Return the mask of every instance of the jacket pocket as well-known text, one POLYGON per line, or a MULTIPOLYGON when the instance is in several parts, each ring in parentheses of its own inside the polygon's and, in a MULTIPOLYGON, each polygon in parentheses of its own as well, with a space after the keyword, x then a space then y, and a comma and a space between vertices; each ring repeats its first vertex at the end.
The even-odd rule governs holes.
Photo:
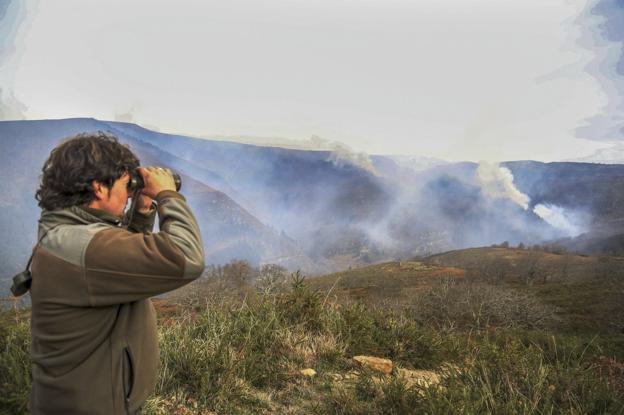
POLYGON ((123 383, 124 397, 125 403, 127 407, 129 403, 134 384, 135 373, 134 372, 134 365, 132 355, 129 348, 125 347, 123 350, 122 359, 123 359, 122 364, 123 383))

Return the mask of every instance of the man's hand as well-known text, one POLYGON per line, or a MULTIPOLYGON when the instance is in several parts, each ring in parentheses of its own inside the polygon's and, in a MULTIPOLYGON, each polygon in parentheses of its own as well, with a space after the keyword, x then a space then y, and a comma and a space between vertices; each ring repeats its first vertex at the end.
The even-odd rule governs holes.
POLYGON ((138 197, 138 200, 136 206, 136 211, 143 214, 149 214, 151 210, 153 201, 153 199, 141 193, 138 197))
MULTIPOLYGON (((154 200, 157 194, 164 190, 169 190, 176 191, 175 183, 172 174, 170 170, 157 167, 139 167, 138 171, 142 175, 145 185, 140 194, 154 200)), ((143 201, 139 200, 139 204, 143 201)), ((150 204, 151 206, 151 199, 150 204)))

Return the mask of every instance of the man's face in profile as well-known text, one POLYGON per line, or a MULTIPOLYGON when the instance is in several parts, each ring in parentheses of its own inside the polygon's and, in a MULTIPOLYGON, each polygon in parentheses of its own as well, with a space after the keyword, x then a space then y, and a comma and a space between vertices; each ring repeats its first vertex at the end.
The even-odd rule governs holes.
POLYGON ((131 176, 126 172, 123 176, 116 180, 110 189, 104 186, 102 188, 102 198, 98 200, 96 204, 91 206, 105 211, 116 216, 122 216, 124 212, 129 196, 128 184, 131 176))

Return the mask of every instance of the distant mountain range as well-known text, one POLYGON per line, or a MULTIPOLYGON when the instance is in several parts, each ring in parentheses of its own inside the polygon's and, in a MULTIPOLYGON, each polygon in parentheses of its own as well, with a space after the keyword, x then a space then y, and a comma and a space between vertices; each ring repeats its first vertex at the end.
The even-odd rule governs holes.
POLYGON ((300 269, 307 273, 321 273, 379 261, 426 255, 456 248, 487 245, 504 241, 534 243, 550 240, 576 241, 554 222, 548 223, 534 212, 534 206, 542 204, 578 223, 586 235, 599 235, 605 238, 624 232, 624 166, 575 163, 508 162, 501 164, 513 174, 513 184, 530 199, 526 209, 503 195, 494 196, 482 188, 475 163, 447 163, 427 158, 354 155, 328 151, 297 150, 194 138, 151 131, 133 124, 85 119, 0 122, 0 167, 3 179, 0 186, 0 221, 5 237, 0 240, 0 281, 8 278, 24 266, 35 239, 36 223, 39 213, 34 196, 41 168, 51 149, 64 138, 85 131, 111 131, 135 151, 144 165, 167 166, 180 173, 183 179, 182 193, 186 195, 199 221, 205 245, 207 263, 224 263, 234 259, 246 259, 254 264, 279 263, 291 270, 300 269))

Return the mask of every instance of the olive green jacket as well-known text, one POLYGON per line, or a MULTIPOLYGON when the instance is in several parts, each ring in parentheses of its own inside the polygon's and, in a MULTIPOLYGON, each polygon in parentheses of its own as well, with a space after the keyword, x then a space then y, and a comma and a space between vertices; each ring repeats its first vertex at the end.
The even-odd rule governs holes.
POLYGON ((133 413, 140 408, 156 384, 159 357, 155 311, 149 297, 176 289, 200 276, 204 268, 204 252, 198 225, 183 196, 174 191, 163 191, 156 196, 160 232, 152 233, 155 214, 147 216, 135 213, 132 224, 128 229, 122 228, 119 218, 96 210, 77 207, 43 212, 40 220, 39 237, 44 237, 35 249, 31 268, 33 277, 31 289, 32 307, 32 386, 30 408, 33 414, 70 414, 109 415, 133 413))

